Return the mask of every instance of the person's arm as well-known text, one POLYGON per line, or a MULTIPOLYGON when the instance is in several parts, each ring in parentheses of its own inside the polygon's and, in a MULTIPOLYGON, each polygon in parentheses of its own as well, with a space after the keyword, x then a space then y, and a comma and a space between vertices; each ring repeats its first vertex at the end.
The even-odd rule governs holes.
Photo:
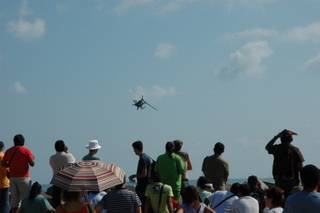
POLYGON ((150 197, 146 197, 144 208, 144 212, 146 212, 147 213, 149 209, 151 200, 150 197))
POLYGON ((147 174, 147 168, 145 168, 140 170, 142 171, 138 174, 129 176, 129 179, 138 178, 142 178, 147 177, 148 172, 147 174))
POLYGON ((29 160, 28 161, 29 164, 32 168, 35 164, 35 159, 34 161, 35 158, 33 154, 32 156, 33 158, 29 160))
POLYGON ((206 204, 208 206, 210 203, 210 201, 206 198, 205 197, 204 204, 206 204))
POLYGON ((98 213, 103 210, 103 206, 102 206, 99 204, 97 204, 94 209, 96 213, 97 212, 98 213))
POLYGON ((9 167, 9 163, 6 161, 2 160, 1 162, 1 166, 9 168, 7 167, 9 167))
POLYGON ((272 146, 273 146, 277 139, 281 137, 282 132, 279 133, 271 139, 268 143, 265 148, 268 152, 269 150, 272 146))
POLYGON ((179 208, 176 213, 184 213, 185 211, 181 208, 179 208))
POLYGON ((167 207, 169 211, 169 213, 174 213, 173 208, 173 204, 170 196, 168 196, 166 201, 167 207))
POLYGON ((204 208, 204 213, 217 213, 215 211, 207 206, 204 208))
POLYGON ((193 168, 192 163, 189 156, 188 155, 187 165, 188 165, 186 169, 188 170, 192 170, 193 168))
POLYGON ((136 206, 136 213, 142 213, 141 206, 136 206))

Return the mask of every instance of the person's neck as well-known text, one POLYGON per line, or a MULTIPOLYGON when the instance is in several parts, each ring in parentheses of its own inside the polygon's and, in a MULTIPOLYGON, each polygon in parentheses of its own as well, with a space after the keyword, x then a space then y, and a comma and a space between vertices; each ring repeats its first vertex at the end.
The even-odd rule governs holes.
POLYGON ((315 187, 304 187, 303 190, 309 192, 317 192, 317 186, 315 187))

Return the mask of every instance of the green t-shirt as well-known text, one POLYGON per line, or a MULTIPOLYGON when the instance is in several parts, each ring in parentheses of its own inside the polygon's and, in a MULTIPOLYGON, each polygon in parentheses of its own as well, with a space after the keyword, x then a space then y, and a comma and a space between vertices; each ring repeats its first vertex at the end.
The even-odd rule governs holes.
POLYGON ((37 195, 34 200, 33 199, 30 203, 29 198, 30 197, 25 197, 27 198, 23 199, 20 210, 19 212, 23 213, 30 212, 35 212, 33 213, 40 212, 48 211, 54 208, 51 206, 46 198, 40 195, 37 195))
POLYGON ((170 154, 166 153, 157 157, 157 162, 155 167, 155 171, 159 173, 161 177, 162 181, 162 183, 170 185, 173 191, 175 200, 179 200, 178 199, 180 195, 181 185, 182 182, 181 179, 181 175, 186 169, 184 164, 180 156, 179 156, 174 153, 172 153, 172 157, 171 159, 169 155, 170 154))
POLYGON ((102 160, 98 155, 94 154, 88 154, 81 159, 83 160, 102 160))
POLYGON ((163 185, 162 183, 158 182, 157 183, 149 184, 146 189, 145 196, 150 198, 152 207, 154 212, 169 213, 169 210, 167 206, 167 198, 169 197, 173 197, 173 195, 172 188, 168 185, 163 185), (159 204, 159 199, 161 187, 162 185, 164 186, 160 203, 160 208, 158 212, 159 204))

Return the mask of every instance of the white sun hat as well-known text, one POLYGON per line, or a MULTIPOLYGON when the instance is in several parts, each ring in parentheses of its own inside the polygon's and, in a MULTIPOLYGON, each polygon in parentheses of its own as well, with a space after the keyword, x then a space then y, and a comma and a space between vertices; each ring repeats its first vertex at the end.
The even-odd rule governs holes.
POLYGON ((90 140, 88 145, 86 147, 87 149, 92 150, 100 149, 102 147, 98 144, 98 140, 90 140))

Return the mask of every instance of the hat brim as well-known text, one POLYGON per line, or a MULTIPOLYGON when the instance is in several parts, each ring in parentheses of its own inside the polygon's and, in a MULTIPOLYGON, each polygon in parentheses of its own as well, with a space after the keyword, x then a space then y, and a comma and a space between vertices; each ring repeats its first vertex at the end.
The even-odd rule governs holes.
POLYGON ((100 145, 96 146, 97 147, 92 147, 89 145, 88 145, 85 147, 89 150, 94 150, 102 148, 101 147, 100 145))

